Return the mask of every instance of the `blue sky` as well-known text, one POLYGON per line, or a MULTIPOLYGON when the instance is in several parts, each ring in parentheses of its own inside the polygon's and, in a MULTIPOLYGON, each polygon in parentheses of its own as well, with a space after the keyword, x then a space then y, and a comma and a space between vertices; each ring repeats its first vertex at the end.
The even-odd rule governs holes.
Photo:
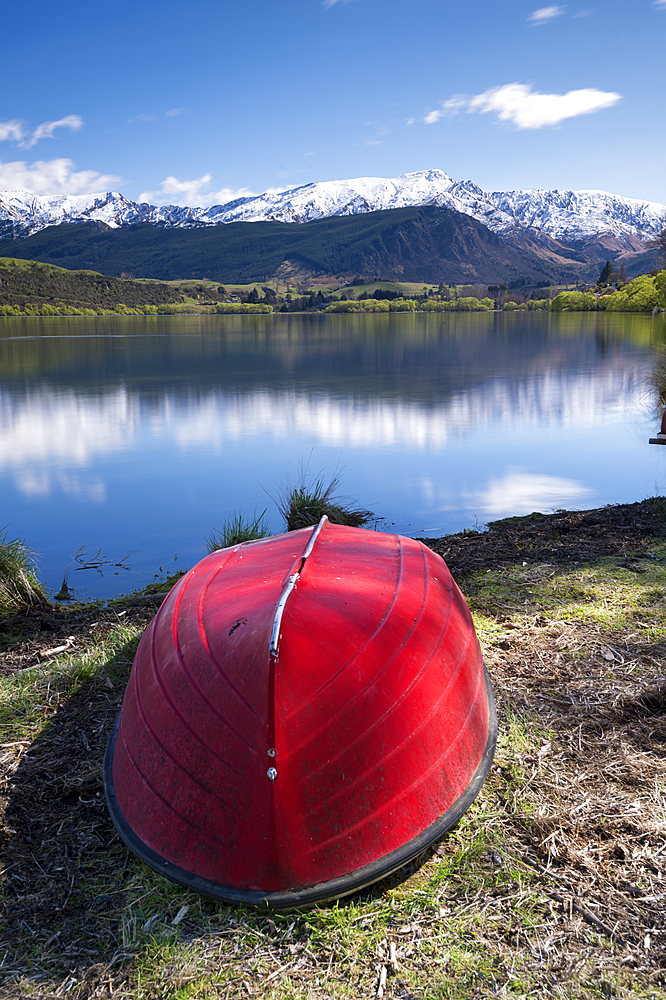
POLYGON ((666 203, 666 75, 663 70, 666 0, 596 0, 553 5, 519 0, 469 0, 465 3, 425 0, 271 0, 135 3, 119 0, 111 7, 72 0, 63 5, 37 0, 25 8, 15 3, 3 11, 3 85, 0 109, 0 190, 27 189, 39 194, 85 193, 113 189, 160 204, 214 204, 245 193, 297 186, 311 181, 364 176, 391 176, 438 166, 456 179, 470 178, 488 191, 521 188, 598 188, 633 197, 666 203))

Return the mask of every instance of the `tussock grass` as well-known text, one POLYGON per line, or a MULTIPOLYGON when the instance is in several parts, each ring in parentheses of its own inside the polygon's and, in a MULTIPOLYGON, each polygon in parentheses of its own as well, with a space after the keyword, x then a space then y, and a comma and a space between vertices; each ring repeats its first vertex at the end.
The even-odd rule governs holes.
POLYGON ((266 509, 258 517, 254 511, 252 518, 247 518, 240 512, 234 511, 232 516, 223 522, 221 528, 217 531, 213 530, 206 543, 209 553, 224 548, 233 546, 246 541, 259 539, 270 536, 271 532, 269 527, 264 520, 266 509))
POLYGON ((22 538, 8 540, 6 531, 0 535, 0 613, 19 612, 31 608, 47 606, 48 602, 43 587, 36 577, 34 556, 22 538))
POLYGON ((666 347, 662 344, 657 348, 651 369, 648 373, 647 378, 648 385, 653 391, 656 398, 655 401, 660 406, 666 406, 666 347))
POLYGON ((377 518, 372 511, 356 508, 349 499, 338 495, 341 479, 335 475, 326 486, 324 479, 311 476, 304 470, 295 486, 288 485, 283 489, 276 502, 286 524, 288 532, 317 524, 325 514, 332 523, 360 528, 377 518))

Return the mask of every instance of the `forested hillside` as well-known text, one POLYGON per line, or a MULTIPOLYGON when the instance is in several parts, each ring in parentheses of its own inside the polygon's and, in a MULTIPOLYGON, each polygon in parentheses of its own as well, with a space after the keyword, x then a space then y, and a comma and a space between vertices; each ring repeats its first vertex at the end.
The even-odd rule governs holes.
POLYGON ((92 268, 107 275, 131 274, 137 277, 167 280, 193 278, 233 283, 269 281, 286 261, 298 267, 304 275, 362 275, 375 279, 460 283, 497 283, 523 277, 555 283, 597 276, 599 265, 551 241, 545 245, 525 234, 518 245, 506 241, 469 216, 446 209, 428 207, 391 210, 317 220, 301 225, 269 222, 236 223, 205 228, 162 228, 146 223, 113 230, 100 223, 51 226, 28 238, 2 241, 2 250, 9 255, 46 262, 73 269, 92 268))
POLYGON ((1 257, 0 262, 0 306, 11 306, 23 308, 27 305, 46 304, 56 307, 115 309, 120 303, 130 308, 143 306, 183 302, 183 296, 179 291, 166 284, 155 282, 141 282, 106 276, 89 270, 66 270, 61 267, 13 258, 1 257))

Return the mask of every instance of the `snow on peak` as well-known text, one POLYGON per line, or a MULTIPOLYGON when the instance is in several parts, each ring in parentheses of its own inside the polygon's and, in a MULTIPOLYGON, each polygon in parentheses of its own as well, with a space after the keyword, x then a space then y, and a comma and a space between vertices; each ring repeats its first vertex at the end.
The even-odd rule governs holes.
POLYGON ((239 222, 271 221, 302 224, 317 219, 407 207, 432 206, 448 208, 477 219, 498 234, 507 236, 519 229, 544 233, 557 240, 584 241, 610 235, 629 249, 640 249, 640 242, 657 234, 666 226, 666 206, 591 190, 577 191, 522 190, 486 193, 470 180, 456 181, 442 170, 432 169, 404 174, 395 178, 363 177, 347 180, 314 182, 284 191, 249 196, 209 208, 170 205, 161 207, 131 201, 118 192, 68 196, 38 196, 25 191, 0 192, 0 237, 28 236, 48 226, 94 220, 114 228, 145 222, 166 227, 198 227, 239 222))
POLYGON ((659 233, 666 225, 666 205, 614 195, 601 190, 555 191, 530 189, 505 192, 494 192, 489 196, 499 209, 512 215, 526 228, 539 230, 558 240, 585 240, 604 235, 612 235, 621 240, 629 236, 644 240, 659 233))

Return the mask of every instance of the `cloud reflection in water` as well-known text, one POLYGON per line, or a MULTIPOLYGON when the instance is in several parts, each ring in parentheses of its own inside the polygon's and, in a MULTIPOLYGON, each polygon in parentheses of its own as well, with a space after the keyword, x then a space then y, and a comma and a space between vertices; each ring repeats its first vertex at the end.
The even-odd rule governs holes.
POLYGON ((546 512, 554 509, 574 506, 583 503, 594 491, 576 481, 562 477, 531 473, 518 469, 510 469, 504 476, 490 479, 484 487, 469 495, 468 501, 491 519, 509 515, 518 516, 528 514, 535 511, 546 512))
MULTIPOLYGON (((496 378, 430 405, 397 397, 263 389, 242 392, 214 389, 193 397, 164 391, 157 399, 123 387, 95 394, 42 387, 23 393, 5 393, 0 401, 0 470, 13 471, 18 489, 26 496, 47 495, 56 488, 98 503, 105 498, 105 485, 98 472, 90 483, 72 471, 88 468, 115 453, 132 453, 132 461, 159 444, 187 453, 222 454, 227 442, 270 440, 286 445, 297 438, 310 444, 347 449, 385 449, 438 452, 454 439, 470 435, 506 433, 536 426, 597 427, 642 411, 644 386, 620 365, 595 373, 548 372, 515 380, 496 378)), ((539 487, 512 473, 488 490, 488 496, 502 496, 502 511, 513 497, 524 506, 531 495, 556 498, 547 504, 576 502, 582 495, 574 485, 548 485, 546 476, 539 487)), ((490 514, 497 512, 499 500, 488 500, 483 507, 490 514)), ((482 502, 486 487, 479 487, 478 500, 482 502)))

